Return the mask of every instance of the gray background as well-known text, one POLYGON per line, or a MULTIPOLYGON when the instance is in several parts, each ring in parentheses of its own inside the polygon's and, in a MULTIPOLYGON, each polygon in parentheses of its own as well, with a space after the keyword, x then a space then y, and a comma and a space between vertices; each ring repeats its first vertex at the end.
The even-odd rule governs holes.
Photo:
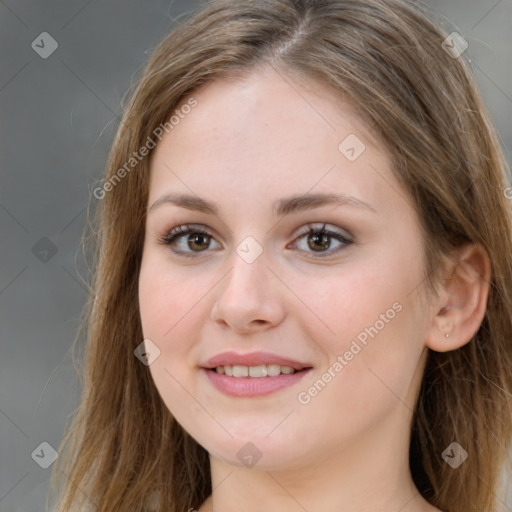
MULTIPOLYGON (((197 7, 199 2, 172 2, 161 0, 110 0, 66 1, 9 0, 0 2, 0 167, 1 171, 0 224, 2 235, 0 277, 0 338, 1 342, 0 401, 1 460, 0 471, 0 512, 44 511, 51 469, 42 469, 30 456, 43 441, 58 448, 68 418, 79 398, 80 388, 69 353, 88 291, 83 281, 88 279, 80 248, 80 238, 85 222, 88 197, 101 176, 118 122, 121 99, 135 74, 142 69, 156 44, 177 23, 174 18, 197 7), (48 32, 58 42, 58 49, 45 60, 30 45, 43 32, 48 32)), ((469 43, 468 53, 473 62, 478 83, 499 131, 508 161, 512 161, 512 0, 430 0, 425 2, 451 20, 444 28, 449 33, 457 29, 469 43)), ((512 500, 506 509, 512 511, 512 500)))

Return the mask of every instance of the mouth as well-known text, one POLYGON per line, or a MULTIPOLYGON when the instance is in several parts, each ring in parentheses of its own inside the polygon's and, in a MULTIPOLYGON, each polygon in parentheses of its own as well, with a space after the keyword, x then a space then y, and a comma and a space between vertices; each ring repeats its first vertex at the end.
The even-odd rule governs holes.
POLYGON ((230 377, 241 378, 245 377, 252 378, 262 378, 275 377, 281 375, 290 375, 310 369, 312 367, 305 367, 297 369, 287 365, 271 364, 262 364, 260 365, 249 366, 243 365, 221 365, 211 368, 206 368, 207 370, 230 377))
POLYGON ((297 384, 307 374, 314 368, 311 364, 301 362, 279 355, 263 351, 241 354, 233 351, 229 351, 216 355, 204 363, 201 367, 209 383, 222 393, 231 397, 246 398, 262 397, 297 384))
POLYGON ((236 377, 253 377, 258 378, 283 374, 292 374, 312 367, 311 364, 297 361, 286 357, 271 353, 261 351, 243 354, 232 351, 228 351, 216 355, 202 364, 202 367, 208 370, 213 370, 221 374, 236 377))

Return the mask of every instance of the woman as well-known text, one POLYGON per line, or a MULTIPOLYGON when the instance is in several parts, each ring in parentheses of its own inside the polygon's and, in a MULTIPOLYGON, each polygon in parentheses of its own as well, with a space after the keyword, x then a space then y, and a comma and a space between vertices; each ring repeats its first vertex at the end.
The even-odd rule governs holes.
POLYGON ((399 0, 275 0, 230 2, 215 0, 164 39, 154 52, 128 104, 111 153, 103 185, 93 192, 98 203, 96 270, 87 321, 87 365, 82 403, 65 438, 53 477, 63 484, 58 510, 200 511, 259 510, 457 512, 498 510, 499 479, 511 438, 512 216, 506 195, 508 169, 495 131, 465 62, 459 37, 446 38, 419 6, 399 0))

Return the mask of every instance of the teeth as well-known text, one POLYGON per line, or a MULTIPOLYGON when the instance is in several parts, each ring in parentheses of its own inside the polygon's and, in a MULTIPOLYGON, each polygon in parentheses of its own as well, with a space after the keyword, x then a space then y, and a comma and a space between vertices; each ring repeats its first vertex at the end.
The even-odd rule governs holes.
POLYGON ((250 377, 259 378, 269 376, 276 376, 280 374, 292 374, 296 372, 296 370, 289 366, 282 366, 275 364, 269 364, 267 365, 249 366, 237 365, 230 366, 228 365, 215 367, 217 373, 235 377, 250 377))
POLYGON ((270 376, 275 376, 280 374, 281 372, 281 366, 276 364, 270 364, 265 366, 267 366, 267 374, 270 376))
POLYGON ((248 373, 250 377, 266 377, 268 374, 266 365, 259 365, 261 366, 256 366, 248 367, 248 373))
POLYGON ((246 366, 234 365, 233 368, 233 377, 248 377, 249 375, 249 368, 246 366))

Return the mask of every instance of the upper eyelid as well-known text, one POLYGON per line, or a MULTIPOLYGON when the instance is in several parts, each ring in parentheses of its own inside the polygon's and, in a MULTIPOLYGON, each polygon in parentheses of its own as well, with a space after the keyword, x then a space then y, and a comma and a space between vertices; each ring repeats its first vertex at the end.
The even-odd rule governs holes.
POLYGON ((327 232, 331 232, 344 237, 351 240, 353 239, 353 235, 346 229, 339 227, 332 227, 329 223, 323 222, 314 222, 312 223, 308 223, 303 226, 297 230, 295 230, 295 237, 301 237, 311 231, 316 232, 324 231, 327 232))
MULTIPOLYGON (((352 234, 345 229, 339 227, 329 228, 329 223, 325 222, 309 222, 294 231, 293 240, 289 243, 293 245, 294 250, 298 243, 306 236, 311 233, 319 233, 323 232, 329 237, 336 240, 341 246, 337 248, 318 252, 317 258, 327 258, 330 256, 336 256, 337 253, 342 251, 343 247, 347 247, 353 244, 355 240, 352 234), (342 229, 345 233, 338 231, 342 229)), ((191 224, 188 223, 175 226, 162 236, 158 237, 159 241, 165 245, 170 246, 176 243, 176 241, 195 233, 201 233, 213 239, 215 243, 221 245, 210 228, 202 224, 191 224)), ((169 249, 176 255, 185 255, 189 257, 198 257, 211 251, 218 251, 220 248, 208 248, 203 251, 191 251, 176 249, 169 249)), ((310 253, 308 251, 300 250, 300 252, 310 253)))
MULTIPOLYGON (((344 228, 333 226, 327 222, 309 222, 294 230, 293 236, 296 238, 301 237, 309 233, 310 231, 319 232, 323 230, 333 232, 346 238, 352 240, 353 236, 351 232, 344 228)), ((176 238, 188 235, 187 230, 190 230, 193 234, 194 230, 203 231, 209 236, 213 238, 217 238, 215 234, 217 231, 202 224, 190 223, 185 223, 176 226, 164 233, 164 236, 170 236, 173 231, 180 229, 181 231, 177 231, 172 235, 176 238)))

